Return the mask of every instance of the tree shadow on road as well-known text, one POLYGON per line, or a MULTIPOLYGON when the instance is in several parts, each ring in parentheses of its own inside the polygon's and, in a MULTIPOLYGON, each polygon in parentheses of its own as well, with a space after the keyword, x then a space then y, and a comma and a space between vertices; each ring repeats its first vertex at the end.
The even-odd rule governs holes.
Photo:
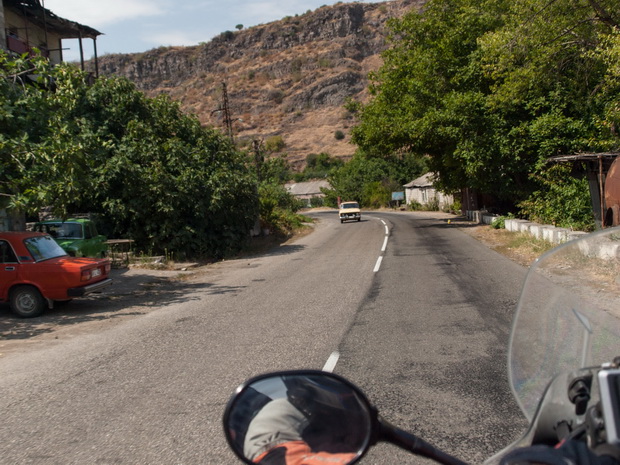
POLYGON ((119 292, 114 292, 114 285, 106 290, 107 292, 73 300, 68 302, 54 302, 54 309, 46 309, 42 316, 35 318, 22 319, 16 316, 11 312, 8 304, 0 304, 0 340, 24 340, 51 333, 60 329, 83 323, 102 321, 110 321, 149 313, 153 309, 200 299, 196 293, 213 285, 206 283, 192 283, 174 279, 158 278, 144 282, 144 278, 136 280, 127 279, 120 287, 119 292))

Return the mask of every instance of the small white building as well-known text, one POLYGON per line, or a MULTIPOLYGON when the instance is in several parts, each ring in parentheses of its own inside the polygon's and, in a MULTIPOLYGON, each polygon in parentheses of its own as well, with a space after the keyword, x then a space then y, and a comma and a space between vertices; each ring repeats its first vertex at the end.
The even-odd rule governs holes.
POLYGON ((436 201, 439 209, 441 209, 454 203, 454 199, 452 195, 447 195, 436 190, 433 185, 434 173, 426 173, 426 174, 418 178, 403 186, 405 189, 405 200, 407 205, 416 202, 424 206, 425 206, 436 201))
POLYGON ((310 206, 312 198, 322 198, 326 196, 321 190, 321 188, 330 189, 332 188, 328 181, 324 180, 320 180, 316 181, 312 181, 296 183, 289 183, 284 186, 288 192, 298 199, 304 201, 309 208, 310 206))

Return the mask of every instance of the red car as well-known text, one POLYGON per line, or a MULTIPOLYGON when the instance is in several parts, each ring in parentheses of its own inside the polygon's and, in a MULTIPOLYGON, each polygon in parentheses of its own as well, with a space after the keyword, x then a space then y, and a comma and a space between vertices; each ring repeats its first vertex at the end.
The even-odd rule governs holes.
POLYGON ((108 277, 111 269, 110 259, 78 258, 69 256, 55 241, 50 235, 36 232, 0 232, 0 302, 9 302, 11 310, 19 316, 24 318, 40 316, 47 307, 52 308, 54 301, 66 301, 98 291, 110 285, 113 281, 108 277))

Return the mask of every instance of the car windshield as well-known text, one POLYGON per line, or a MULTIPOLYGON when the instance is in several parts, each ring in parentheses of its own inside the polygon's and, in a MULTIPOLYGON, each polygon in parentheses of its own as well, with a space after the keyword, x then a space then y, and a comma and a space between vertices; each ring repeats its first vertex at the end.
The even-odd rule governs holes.
POLYGON ((39 232, 49 233, 53 238, 60 239, 82 239, 83 237, 82 225, 79 223, 73 223, 60 222, 56 223, 46 223, 37 225, 36 230, 39 232))
POLYGON ((345 209, 359 208, 359 207, 358 203, 344 203, 346 204, 342 204, 342 208, 345 209))
POLYGON ((52 237, 48 236, 38 236, 29 238, 24 241, 26 247, 36 262, 67 255, 65 251, 58 245, 52 237))

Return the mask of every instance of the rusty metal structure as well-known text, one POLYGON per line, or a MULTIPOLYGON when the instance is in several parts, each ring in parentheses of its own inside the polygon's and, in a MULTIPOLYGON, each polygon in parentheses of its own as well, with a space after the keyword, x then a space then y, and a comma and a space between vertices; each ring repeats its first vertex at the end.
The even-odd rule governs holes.
POLYGON ((608 172, 605 181, 605 195, 604 197, 606 209, 605 220, 605 225, 611 225, 615 226, 620 225, 620 158, 616 158, 612 164, 608 172))
POLYGON ((43 0, 0 0, 0 25, 3 31, 0 37, 0 47, 17 54, 32 53, 34 48, 38 49, 42 55, 48 57, 52 63, 56 64, 63 61, 62 50, 62 39, 78 39, 80 49, 81 67, 83 71, 85 66, 83 43, 83 39, 92 39, 94 46, 95 75, 98 76, 98 64, 96 40, 102 33, 90 27, 62 18, 45 8, 43 0))
POLYGON ((572 163, 574 168, 579 171, 584 167, 589 184, 592 205, 597 225, 601 228, 620 225, 620 162, 618 158, 619 152, 607 152, 605 153, 584 153, 552 157, 548 161, 559 163, 572 163))

